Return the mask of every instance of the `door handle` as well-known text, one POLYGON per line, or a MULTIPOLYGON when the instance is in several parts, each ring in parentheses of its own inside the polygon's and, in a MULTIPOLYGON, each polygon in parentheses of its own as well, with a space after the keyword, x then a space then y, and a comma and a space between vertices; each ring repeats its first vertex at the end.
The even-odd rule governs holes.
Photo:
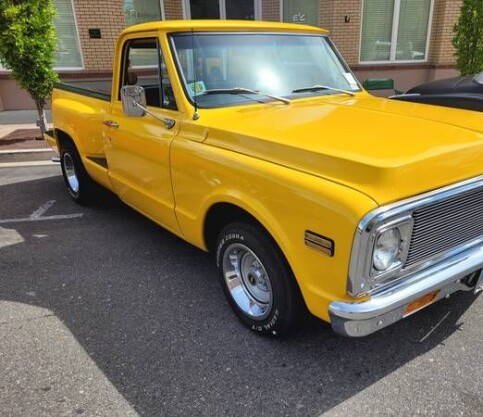
POLYGON ((119 126, 119 124, 111 120, 107 120, 103 121, 103 124, 111 128, 117 129, 119 126))
POLYGON ((164 123, 167 129, 169 129, 173 128, 175 124, 175 120, 168 118, 163 118, 162 120, 164 123))

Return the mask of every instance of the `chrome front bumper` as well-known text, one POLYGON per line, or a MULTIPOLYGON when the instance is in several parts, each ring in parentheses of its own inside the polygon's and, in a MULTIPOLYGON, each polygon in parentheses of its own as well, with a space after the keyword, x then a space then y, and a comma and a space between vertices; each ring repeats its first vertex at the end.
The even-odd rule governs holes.
POLYGON ((426 295, 438 290, 439 292, 433 301, 434 302, 462 289, 467 291, 473 289, 461 282, 463 278, 483 268, 483 247, 480 246, 451 258, 427 269, 414 274, 375 294, 369 300, 358 303, 336 302, 331 303, 329 309, 333 331, 346 336, 357 337, 365 336, 375 332, 406 317, 405 310, 408 305, 426 295))

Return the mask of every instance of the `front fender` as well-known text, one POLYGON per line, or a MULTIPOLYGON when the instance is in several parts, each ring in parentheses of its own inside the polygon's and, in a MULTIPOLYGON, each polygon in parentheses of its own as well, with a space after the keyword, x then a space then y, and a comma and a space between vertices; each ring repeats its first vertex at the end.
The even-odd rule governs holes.
POLYGON ((171 156, 173 187, 176 203, 176 213, 180 227, 186 240, 206 250, 204 239, 204 228, 206 216, 212 206, 218 203, 228 203, 236 206, 250 214, 269 232, 284 254, 293 271, 309 309, 318 316, 329 321, 328 308, 330 302, 336 300, 347 300, 347 276, 353 238, 357 225, 364 214, 377 207, 375 202, 360 192, 330 181, 265 161, 178 137, 173 143, 171 156), (306 246, 304 238, 306 230, 329 238, 335 242, 335 252, 332 257, 306 246))

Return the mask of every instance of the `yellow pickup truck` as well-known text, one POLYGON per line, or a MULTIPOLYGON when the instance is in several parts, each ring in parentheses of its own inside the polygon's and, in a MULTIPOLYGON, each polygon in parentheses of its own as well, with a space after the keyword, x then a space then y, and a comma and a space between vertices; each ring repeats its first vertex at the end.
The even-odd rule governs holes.
POLYGON ((238 317, 253 331, 274 337, 295 328, 306 310, 331 324, 335 332, 350 336, 367 336, 459 290, 478 292, 483 286, 483 119, 482 113, 375 98, 363 90, 324 30, 308 26, 278 23, 230 21, 167 21, 137 25, 123 30, 117 42, 111 83, 94 85, 58 84, 52 94, 54 134, 46 139, 60 152, 62 173, 70 196, 79 204, 95 203, 98 184, 114 192, 121 200, 186 241, 214 255, 225 294, 238 317))

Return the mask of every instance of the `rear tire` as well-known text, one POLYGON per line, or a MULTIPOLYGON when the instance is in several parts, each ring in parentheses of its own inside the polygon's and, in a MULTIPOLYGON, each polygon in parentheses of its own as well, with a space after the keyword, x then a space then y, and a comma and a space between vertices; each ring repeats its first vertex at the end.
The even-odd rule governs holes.
POLYGON ((62 144, 60 155, 62 174, 70 197, 77 203, 83 205, 90 205, 94 202, 98 189, 97 184, 90 178, 83 165, 79 154, 75 146, 72 142, 69 141, 62 144))
POLYGON ((217 246, 216 262, 219 269, 222 288, 231 306, 242 322, 253 331, 265 336, 277 336, 287 333, 292 330, 298 321, 303 308, 303 301, 299 289, 292 272, 286 260, 277 245, 264 230, 251 224, 241 223, 233 223, 226 226, 220 233, 217 246))

